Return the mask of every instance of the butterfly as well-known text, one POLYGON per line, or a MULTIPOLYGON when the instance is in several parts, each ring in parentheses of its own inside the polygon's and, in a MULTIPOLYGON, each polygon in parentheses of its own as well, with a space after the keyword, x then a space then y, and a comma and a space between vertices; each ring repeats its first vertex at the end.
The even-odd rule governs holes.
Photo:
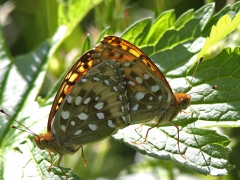
MULTIPOLYGON (((170 122, 177 128, 179 140, 179 129, 172 121, 180 112, 189 106, 191 98, 190 94, 180 93, 173 93, 171 88, 163 74, 161 72, 146 54, 137 47, 129 42, 116 36, 106 36, 95 47, 83 54, 67 72, 58 90, 53 103, 48 120, 46 133, 35 135, 34 140, 39 148, 43 150, 47 150, 50 156, 50 165, 48 169, 52 167, 53 163, 52 152, 59 154, 58 166, 66 177, 67 177, 60 165, 63 155, 76 153, 80 148, 82 151, 82 156, 86 166, 87 162, 83 153, 83 145, 101 140, 111 135, 115 134, 118 130, 133 124, 145 123, 153 120, 157 123, 148 129, 144 142, 146 141, 149 131, 160 124, 170 122)), ((178 149, 181 154, 178 141, 178 149)))

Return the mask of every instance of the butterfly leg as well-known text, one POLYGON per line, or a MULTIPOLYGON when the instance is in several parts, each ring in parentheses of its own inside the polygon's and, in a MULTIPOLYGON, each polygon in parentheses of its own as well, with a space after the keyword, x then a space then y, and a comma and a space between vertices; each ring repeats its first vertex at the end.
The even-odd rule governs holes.
MULTIPOLYGON (((58 162, 58 166, 66 178, 68 180, 68 178, 66 174, 62 169, 60 166, 60 163, 63 155, 60 155, 59 158, 58 162)), ((52 155, 50 151, 48 151, 50 158, 50 166, 47 168, 48 172, 51 168, 53 164, 53 159, 52 155)))
POLYGON ((68 176, 67 175, 63 170, 60 165, 61 160, 63 156, 61 153, 59 156, 58 162, 58 166, 59 168, 62 172, 66 178, 68 180, 68 176))
MULTIPOLYGON (((178 139, 177 143, 178 147, 178 150, 181 156, 186 160, 186 159, 182 153, 180 149, 179 139, 180 137, 179 133, 180 131, 178 126, 176 125, 171 121, 170 122, 173 126, 177 128, 177 133, 178 139)), ((144 141, 140 142, 133 142, 131 143, 138 144, 142 144, 146 142, 147 140, 148 134, 150 130, 158 126, 160 123, 156 123, 155 125, 149 128, 148 129, 146 135, 144 139, 144 141)))
MULTIPOLYGON (((158 126, 160 123, 158 123, 153 126, 149 128, 148 129, 145 137, 143 141, 141 142, 133 142, 131 143, 138 144, 144 144, 147 140, 148 134, 150 130, 158 126)), ((141 125, 142 127, 142 124, 141 125)))
POLYGON ((85 168, 87 165, 87 161, 84 155, 83 148, 83 146, 80 147, 82 151, 82 159, 83 157, 85 168))
POLYGON ((142 127, 143 123, 142 123, 136 128, 134 129, 136 130, 141 127, 142 127))
POLYGON ((51 168, 53 164, 53 159, 52 155, 50 151, 48 151, 50 158, 50 165, 47 169, 48 172, 51 168))
POLYGON ((180 149, 179 139, 180 137, 179 131, 180 133, 179 127, 171 121, 170 122, 175 128, 176 126, 177 131, 178 141, 177 140, 178 150, 179 152, 182 157, 186 160, 186 159, 182 153, 180 149))
POLYGON ((194 112, 192 110, 188 111, 181 110, 181 112, 183 112, 185 114, 192 114, 194 112))
POLYGON ((87 164, 87 161, 84 155, 83 148, 83 146, 81 146, 74 150, 74 152, 75 152, 79 150, 81 147, 82 155, 81 156, 84 161, 84 165, 86 168, 87 164))

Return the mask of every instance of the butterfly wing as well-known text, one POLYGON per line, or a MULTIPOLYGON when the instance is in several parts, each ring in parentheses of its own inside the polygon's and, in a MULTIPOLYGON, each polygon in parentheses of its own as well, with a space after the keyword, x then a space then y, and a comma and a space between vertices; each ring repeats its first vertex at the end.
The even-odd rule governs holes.
POLYGON ((57 93, 53 102, 53 103, 48 120, 47 131, 50 132, 51 132, 51 125, 54 117, 60 106, 67 95, 73 87, 78 80, 85 74, 94 66, 99 63, 99 60, 96 54, 97 54, 97 51, 93 49, 91 49, 82 56, 77 61, 69 70, 63 79, 63 80, 57 93))
MULTIPOLYGON (((106 36, 96 47, 84 54, 71 68, 66 75, 55 98, 50 114, 48 122, 48 132, 52 132, 62 137, 66 136, 66 131, 69 135, 73 135, 66 130, 69 128, 74 129, 73 134, 79 134, 81 125, 82 132, 86 133, 91 133, 86 136, 92 136, 92 139, 98 139, 97 137, 105 133, 110 135, 110 132, 106 132, 108 130, 114 133, 118 129, 130 124, 140 123, 149 121, 153 119, 163 122, 172 120, 180 110, 172 91, 167 81, 161 72, 150 59, 138 48, 132 44, 120 38, 113 36, 106 36), (96 115, 94 108, 97 104, 92 101, 85 106, 83 100, 75 107, 69 107, 68 102, 72 98, 78 99, 84 97, 89 98, 96 97, 100 94, 110 93, 112 90, 111 86, 118 88, 119 92, 113 93, 112 97, 106 97, 100 100, 108 102, 107 109, 104 113, 109 115, 105 122, 101 123, 96 115), (87 117, 83 123, 77 125, 69 119, 79 118, 78 119, 87 117), (95 131, 100 134, 93 134, 89 129, 93 129, 97 126, 104 129, 95 131), (116 124, 116 128, 108 129, 111 123, 116 124), (104 81, 108 81, 110 86, 104 86, 104 81), (92 78, 100 78, 100 81, 95 82, 92 78), (85 83, 83 79, 91 79, 85 83), (112 61, 110 65, 106 64, 108 61, 112 61), (67 116, 68 121, 64 121, 67 116), (115 118, 113 123, 111 118, 115 118), (70 126, 74 123, 74 128, 70 126), (102 90, 103 86, 106 89, 102 90), (91 94, 92 91, 96 94, 91 94), (113 113, 116 110, 117 114, 113 113), (72 115, 67 115, 67 112, 72 115), (81 117, 76 117, 77 114, 81 117), (116 102, 118 105, 114 106, 116 102), (116 74, 116 68, 118 72, 116 74), (65 113, 66 117, 62 113, 65 113), (54 128, 52 131, 52 125, 54 128)), ((80 135, 85 137, 84 133, 80 135)), ((87 141, 90 139, 86 137, 87 141)))
POLYGON ((179 112, 181 110, 171 89, 167 81, 161 72, 151 60, 138 48, 134 45, 120 38, 113 36, 108 36, 103 39, 102 44, 105 48, 109 49, 108 54, 104 55, 107 57, 114 58, 121 63, 124 70, 125 75, 127 92, 129 100, 129 105, 131 113, 131 124, 136 124, 145 122, 150 121, 154 119, 158 122, 163 123, 172 120, 179 112))
POLYGON ((113 60, 106 60, 95 66, 79 79, 73 88, 68 93, 59 108, 52 121, 52 134, 60 139, 64 139, 64 143, 67 143, 71 145, 81 145, 103 139, 110 135, 115 133, 118 129, 129 125, 129 114, 128 99, 126 95, 126 89, 124 85, 124 76, 122 67, 120 63, 113 60))
POLYGON ((109 46, 112 46, 112 48, 109 47, 109 49, 109 50, 111 53, 106 54, 106 57, 113 56, 113 58, 118 60, 119 61, 127 61, 125 60, 132 62, 136 61, 138 59, 139 62, 142 62, 144 68, 146 65, 148 66, 151 73, 151 74, 155 74, 161 79, 171 92, 172 92, 171 88, 166 79, 159 69, 157 67, 146 54, 137 47, 129 42, 125 40, 115 36, 106 36, 101 42, 103 45, 104 46, 108 47, 109 46))
POLYGON ((47 131, 51 133, 51 127, 53 119, 59 108, 62 103, 67 95, 74 86, 76 82, 78 82, 80 78, 86 74, 87 74, 89 70, 101 62, 107 60, 109 60, 109 58, 105 56, 106 54, 107 49, 104 50, 104 48, 101 43, 97 45, 96 46, 96 47, 88 51, 79 58, 76 62, 68 71, 63 79, 63 80, 54 99, 53 103, 48 120, 47 131))

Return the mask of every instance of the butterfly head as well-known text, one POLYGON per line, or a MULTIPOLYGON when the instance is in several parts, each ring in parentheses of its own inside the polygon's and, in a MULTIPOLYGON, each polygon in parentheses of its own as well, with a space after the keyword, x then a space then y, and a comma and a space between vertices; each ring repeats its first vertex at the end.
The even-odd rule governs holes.
POLYGON ((50 133, 41 133, 43 134, 39 134, 39 135, 34 137, 34 140, 39 148, 43 150, 48 147, 52 140, 52 137, 50 133))
POLYGON ((191 96, 189 94, 181 93, 177 93, 173 95, 175 96, 178 106, 179 104, 180 109, 183 110, 187 109, 187 108, 189 105, 191 100, 191 96))

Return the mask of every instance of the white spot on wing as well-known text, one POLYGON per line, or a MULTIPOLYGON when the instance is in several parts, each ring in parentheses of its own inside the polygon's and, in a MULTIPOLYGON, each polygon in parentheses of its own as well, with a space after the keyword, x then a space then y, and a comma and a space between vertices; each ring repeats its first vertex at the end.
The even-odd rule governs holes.
POLYGON ((142 78, 138 77, 135 78, 138 83, 141 84, 142 84, 143 80, 142 82, 142 78))
POLYGON ((125 123, 126 121, 126 117, 124 116, 122 116, 122 119, 125 123))
POLYGON ((135 96, 137 100, 140 100, 144 98, 145 94, 146 93, 138 92, 138 94, 137 92, 135 96))
POLYGON ((98 118, 99 120, 100 118, 100 120, 105 118, 104 114, 101 112, 96 114, 98 118))
POLYGON ((90 102, 91 98, 89 97, 85 99, 83 103, 86 104, 88 104, 90 102))
POLYGON ((74 135, 78 135, 82 133, 82 130, 77 130, 74 134, 74 135))
POLYGON ((137 85, 134 83, 136 82, 130 81, 128 81, 128 85, 129 84, 133 86, 137 85))
POLYGON ((96 109, 100 110, 104 107, 104 103, 102 102, 97 103, 94 107, 96 109))
POLYGON ((130 62, 126 62, 125 64, 124 62, 124 66, 128 67, 128 65, 129 67, 131 63, 130 62))
POLYGON ((158 85, 153 85, 155 86, 151 86, 151 88, 152 92, 156 92, 160 89, 158 85))
POLYGON ((110 83, 108 80, 104 79, 104 82, 107 86, 111 84, 110 83))
POLYGON ((93 80, 99 82, 100 80, 101 79, 97 77, 93 77, 93 80))
POLYGON ((62 114, 61 115, 64 120, 68 119, 70 114, 69 111, 62 111, 62 114))
POLYGON ((144 79, 146 79, 146 80, 150 78, 151 77, 147 74, 144 74, 144 79))
POLYGON ((69 95, 67 98, 67 101, 70 105, 72 102, 73 97, 69 95))
POLYGON ((78 116, 79 120, 86 120, 88 117, 88 115, 84 113, 80 113, 78 116))
POLYGON ((66 126, 62 125, 61 126, 62 131, 66 132, 64 131, 66 131, 66 126))
POLYGON ((74 126, 75 126, 75 122, 73 121, 71 121, 71 125, 74 126))
POLYGON ((95 101, 98 101, 100 97, 98 95, 96 98, 95 96, 95 101))
POLYGON ((119 91, 118 90, 116 86, 114 86, 112 87, 115 92, 119 91))
POLYGON ((98 128, 96 124, 90 124, 88 125, 91 130, 94 131, 98 128))
POLYGON ((81 82, 85 82, 83 83, 87 82, 87 79, 86 78, 82 78, 81 81, 81 82))
POLYGON ((117 125, 113 124, 112 120, 108 120, 107 122, 109 127, 111 128, 115 128, 116 126, 117 125))
POLYGON ((125 110, 123 105, 121 105, 121 111, 124 113, 125 110))
POLYGON ((160 102, 162 100, 162 96, 160 94, 158 99, 159 99, 160 102))
POLYGON ((152 109, 152 106, 151 105, 147 105, 147 109, 152 109))
POLYGON ((138 110, 139 106, 139 104, 135 104, 132 108, 133 112, 134 111, 138 110))
POLYGON ((75 100, 75 105, 77 105, 77 106, 81 103, 82 97, 81 96, 77 96, 75 100))
POLYGON ((121 94, 119 94, 119 100, 122 101, 123 99, 121 94))

